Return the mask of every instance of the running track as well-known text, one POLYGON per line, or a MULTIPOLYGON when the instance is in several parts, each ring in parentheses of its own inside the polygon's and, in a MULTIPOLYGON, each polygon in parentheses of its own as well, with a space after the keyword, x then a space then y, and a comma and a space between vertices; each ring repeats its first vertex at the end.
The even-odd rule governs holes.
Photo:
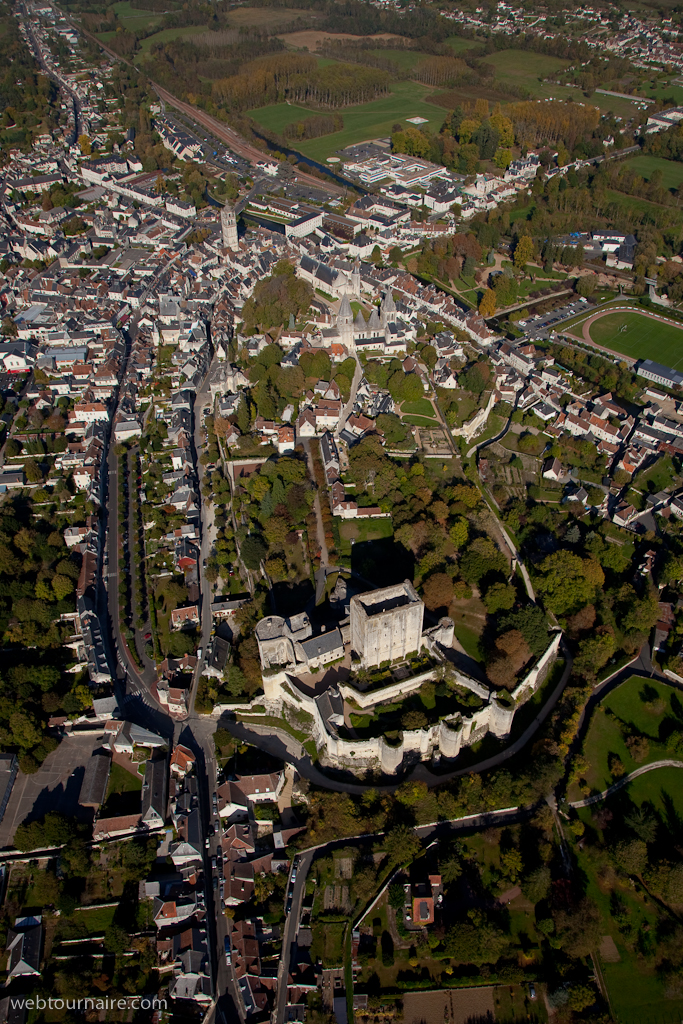
POLYGON ((642 316, 683 330, 683 325, 669 319, 632 306, 617 306, 602 310, 592 315, 580 325, 582 330, 582 338, 567 331, 566 335, 576 340, 583 341, 598 349, 608 353, 630 364, 635 364, 638 360, 601 345, 594 341, 590 335, 590 328, 594 322, 613 313, 623 311, 635 313, 642 316))

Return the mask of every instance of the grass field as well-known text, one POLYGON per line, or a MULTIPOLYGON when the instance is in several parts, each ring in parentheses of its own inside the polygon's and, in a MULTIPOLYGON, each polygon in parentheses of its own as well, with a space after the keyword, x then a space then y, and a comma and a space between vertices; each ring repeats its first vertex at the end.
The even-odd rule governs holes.
POLYGON ((590 337, 594 342, 635 359, 649 358, 675 369, 683 365, 683 327, 679 327, 673 323, 665 323, 648 318, 637 312, 624 311, 611 313, 595 321, 590 328, 590 337))
POLYGON ((627 165, 637 173, 648 180, 656 170, 661 170, 663 177, 662 183, 665 188, 672 189, 678 188, 683 181, 683 163, 649 155, 642 155, 626 161, 627 165))
MULTIPOLYGON (((610 767, 610 758, 616 755, 621 761, 626 774, 640 766, 670 756, 665 747, 663 733, 679 720, 676 711, 680 706, 680 701, 673 687, 650 679, 632 676, 606 697, 594 712, 583 747, 584 756, 589 765, 583 776, 591 789, 602 792, 616 780, 610 767), (621 724, 634 727, 637 732, 648 738, 649 750, 640 762, 636 762, 626 744, 621 724)), ((580 799, 578 787, 574 783, 570 788, 570 800, 580 799)), ((649 775, 643 777, 643 786, 649 786, 649 775)))
POLYGON ((118 18, 125 28, 133 31, 136 30, 146 29, 161 22, 161 15, 157 13, 138 9, 131 6, 130 0, 120 0, 112 6, 118 18))
POLYGON ((447 38, 445 41, 456 54, 470 49, 479 45, 476 40, 472 40, 454 35, 447 38))
POLYGON ((429 429, 432 429, 440 426, 439 422, 435 419, 416 415, 403 415, 402 418, 403 422, 412 425, 429 429))
POLYGON ((492 54, 483 58, 483 62, 490 64, 495 68, 497 78, 504 81, 508 81, 523 85, 533 90, 534 85, 541 85, 537 80, 560 71, 569 66, 570 62, 556 57, 526 51, 511 49, 492 54))
MULTIPOLYGON (((443 108, 424 102, 423 97, 433 90, 412 82, 398 82, 390 84, 391 94, 383 98, 358 106, 343 108, 344 130, 321 138, 300 143, 298 149, 305 155, 320 161, 349 145, 370 139, 388 137, 395 123, 405 121, 407 117, 420 116, 426 118, 430 124, 422 126, 432 131, 439 131, 444 119, 443 108)), ((283 126, 299 117, 311 116, 315 111, 282 103, 248 111, 249 115, 266 129, 280 133, 283 126)))
POLYGON ((388 49, 369 50, 368 52, 376 56, 386 58, 393 61, 401 70, 407 71, 411 71, 420 60, 424 60, 427 56, 423 53, 401 49, 392 50, 388 49))
POLYGON ((74 915, 75 923, 80 926, 84 926, 88 934, 95 935, 103 933, 112 923, 116 907, 113 906, 109 907, 96 907, 80 911, 74 915))
MULTIPOLYGON (((608 990, 614 1019, 623 1024, 667 1024, 683 1018, 683 1000, 668 998, 664 983, 657 975, 654 969, 626 945, 612 914, 609 891, 598 883, 592 858, 583 851, 577 851, 578 868, 588 883, 586 895, 597 903, 602 917, 603 934, 612 935, 621 959, 616 963, 602 962, 602 970, 608 990)), ((627 886, 620 886, 618 892, 627 909, 629 921, 635 933, 657 929, 657 916, 649 905, 627 886)), ((643 778, 643 781, 661 774, 657 772, 643 778)))

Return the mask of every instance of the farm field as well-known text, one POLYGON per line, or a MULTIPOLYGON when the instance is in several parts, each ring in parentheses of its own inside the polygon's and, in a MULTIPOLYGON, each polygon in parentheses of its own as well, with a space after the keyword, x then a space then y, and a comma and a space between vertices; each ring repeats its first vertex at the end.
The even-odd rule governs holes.
POLYGON ((379 49, 367 51, 376 56, 386 58, 392 61, 402 70, 407 71, 411 71, 420 60, 424 60, 427 56, 423 53, 402 49, 379 49))
POLYGON ((637 312, 623 311, 608 314, 593 323, 590 328, 590 337, 596 343, 635 359, 649 358, 675 369, 683 365, 683 327, 676 326, 673 322, 666 323, 648 318, 637 312))
MULTIPOLYGON (((343 130, 324 137, 300 143, 298 148, 301 153, 314 159, 321 161, 352 144, 371 139, 390 136, 394 123, 404 121, 407 117, 422 116, 430 122, 424 127, 432 131, 439 131, 444 119, 443 109, 431 103, 424 102, 424 98, 430 91, 426 86, 406 81, 392 83, 390 95, 368 103, 341 109, 345 126, 343 130)), ((280 103, 248 111, 248 115, 264 127, 272 131, 280 131, 284 125, 301 116, 310 116, 317 111, 280 103)))
POLYGON ((172 40, 186 38, 206 31, 206 26, 188 26, 188 27, 164 29, 140 41, 140 50, 135 59, 146 56, 150 51, 153 44, 160 43, 165 43, 172 40))
MULTIPOLYGON (((297 50, 305 48, 312 52, 316 50, 325 39, 338 40, 364 40, 368 39, 399 40, 403 38, 390 33, 381 33, 370 36, 363 36, 346 33, 337 33, 311 29, 307 29, 299 31, 283 33, 280 37, 287 46, 297 50)), ((263 22, 257 22, 259 24, 265 23, 270 24, 272 20, 269 16, 273 9, 265 8, 262 12, 265 17, 263 22)), ((241 15, 247 8, 238 9, 230 14, 231 21, 235 14, 241 15)), ((239 24, 258 24, 253 21, 239 21, 239 24)), ((306 12, 307 16, 311 17, 310 12, 306 12)))
POLYGON ((661 170, 663 177, 662 183, 665 188, 673 189, 679 187, 683 181, 683 164, 678 162, 651 155, 641 155, 625 161, 626 165, 643 177, 649 180, 655 170, 661 170))
POLYGON ((288 25, 299 17, 304 16, 310 18, 312 12, 296 8, 250 7, 236 7, 228 13, 228 20, 233 27, 252 26, 263 26, 274 27, 278 25, 288 25))

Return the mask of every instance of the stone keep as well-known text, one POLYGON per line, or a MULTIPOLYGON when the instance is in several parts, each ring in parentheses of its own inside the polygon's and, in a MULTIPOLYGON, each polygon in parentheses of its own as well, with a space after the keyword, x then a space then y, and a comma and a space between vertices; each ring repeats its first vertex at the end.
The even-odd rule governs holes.
POLYGON ((351 600, 350 612, 351 632, 351 646, 365 667, 377 666, 383 662, 405 658, 407 654, 418 651, 421 645, 424 605, 409 580, 400 584, 355 596, 351 600))
POLYGON ((238 240, 236 217, 234 210, 231 205, 226 203, 221 211, 221 222, 222 240, 223 248, 235 251, 239 249, 238 240))

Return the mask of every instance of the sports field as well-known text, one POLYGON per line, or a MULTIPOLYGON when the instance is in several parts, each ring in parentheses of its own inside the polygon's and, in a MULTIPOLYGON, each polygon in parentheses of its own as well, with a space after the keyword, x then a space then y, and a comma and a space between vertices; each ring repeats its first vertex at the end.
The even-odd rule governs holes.
MULTIPOLYGON (((390 135, 394 124, 399 122, 405 125, 405 120, 410 117, 419 116, 426 118, 429 124, 420 126, 438 132, 444 121, 444 109, 424 101, 423 97, 431 91, 428 87, 412 82, 404 81, 390 84, 390 95, 377 100, 343 109, 344 126, 343 130, 321 138, 299 143, 297 147, 300 153, 322 162, 337 151, 355 143, 376 138, 385 138, 390 135)), ((282 103, 248 111, 248 115, 266 128, 280 133, 284 125, 290 123, 298 117, 305 117, 320 112, 282 103)))
MULTIPOLYGON (((606 315, 595 321, 590 328, 590 337, 596 343, 635 359, 648 358, 674 369, 683 368, 683 327, 655 320, 635 312, 621 311, 606 315)), ((573 333, 581 333, 575 328, 573 333)))

